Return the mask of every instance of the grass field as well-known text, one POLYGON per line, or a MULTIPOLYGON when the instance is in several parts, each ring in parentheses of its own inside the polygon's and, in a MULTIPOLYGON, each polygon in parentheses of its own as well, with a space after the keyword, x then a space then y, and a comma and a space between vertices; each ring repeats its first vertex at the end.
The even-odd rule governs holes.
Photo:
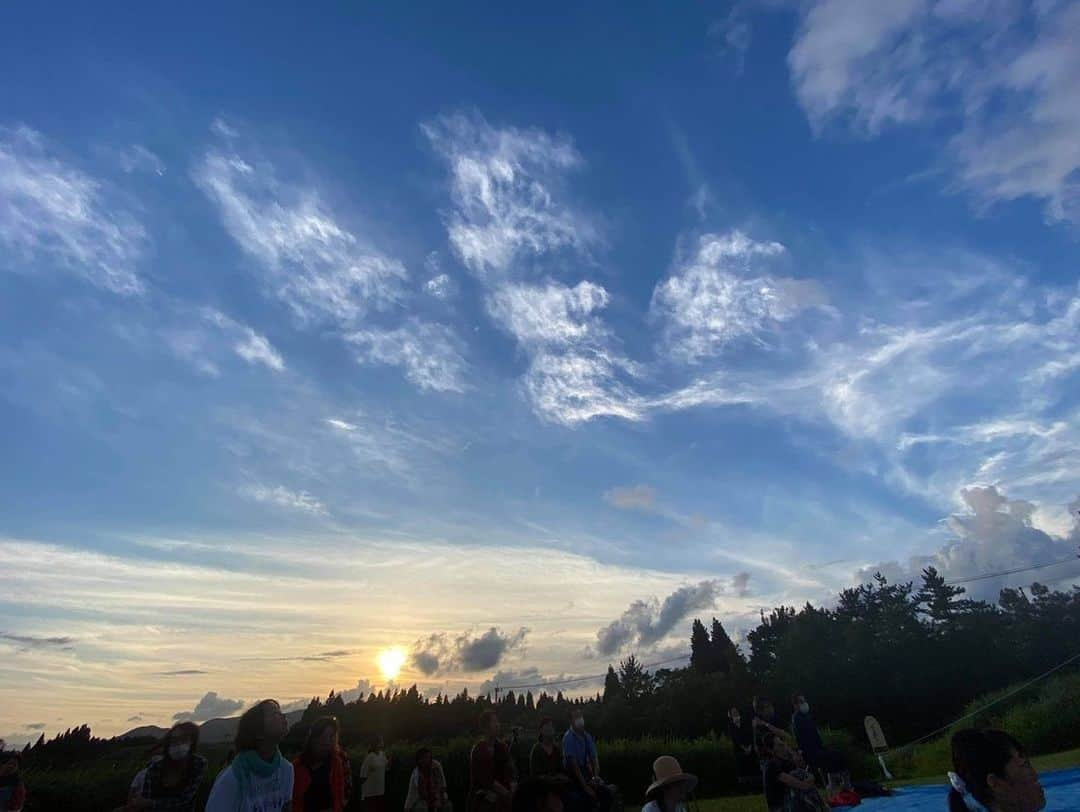
MULTIPOLYGON (((696 802, 697 812, 765 812, 764 798, 759 794, 754 795, 704 800, 696 802)), ((1031 758, 1037 771, 1044 772, 1080 766, 1080 748, 1059 753, 1031 758)), ((933 775, 893 782, 889 782, 891 786, 899 786, 919 784, 940 784, 945 782, 944 775, 933 775)))

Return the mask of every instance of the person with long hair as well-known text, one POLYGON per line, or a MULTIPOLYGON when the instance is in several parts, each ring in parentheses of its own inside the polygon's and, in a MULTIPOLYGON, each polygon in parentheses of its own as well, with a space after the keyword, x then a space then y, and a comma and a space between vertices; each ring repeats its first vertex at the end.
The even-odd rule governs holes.
POLYGON ((560 743, 556 740, 553 720, 546 715, 540 721, 538 738, 530 753, 530 776, 535 777, 547 777, 552 778, 564 775, 563 768, 563 758, 560 743))
POLYGON ((987 810, 991 812, 1037 812, 1046 806, 1046 798, 1038 774, 1027 757, 1021 744, 1009 734, 999 730, 969 730, 958 731, 951 739, 952 758, 954 769, 949 775, 952 786, 948 798, 949 812, 968 812, 972 810, 987 810))
POLYGON ((386 812, 386 781, 387 773, 390 767, 390 761, 385 753, 384 742, 382 736, 377 736, 372 741, 368 752, 361 765, 360 774, 362 799, 366 812, 386 812))
POLYGON ((292 801, 293 805, 292 812, 343 812, 351 796, 352 786, 351 766, 339 743, 339 722, 335 716, 325 716, 316 720, 309 730, 302 752, 293 762, 294 778, 292 801))
POLYGON ((127 804, 120 808, 126 812, 136 812, 140 810, 175 810, 179 812, 193 812, 195 805, 195 800, 207 769, 207 761, 197 753, 200 728, 190 721, 174 724, 155 748, 155 754, 137 776, 133 783, 127 804))
POLYGON ((416 753, 415 766, 411 776, 404 808, 405 812, 446 812, 449 808, 449 800, 445 775, 441 763, 433 758, 432 750, 423 746, 416 753))
POLYGON ((282 756, 278 747, 287 730, 287 722, 277 701, 268 698, 249 708, 240 718, 234 740, 234 754, 232 760, 217 776, 206 805, 206 812, 291 812, 294 777, 293 765, 282 756))
POLYGON ((515 787, 512 763, 508 747, 499 737, 501 728, 498 716, 493 708, 487 708, 479 716, 479 727, 483 737, 470 751, 470 783, 468 799, 468 812, 509 812, 515 787))
POLYGON ((21 755, 16 752, 3 752, 0 742, 0 809, 4 812, 21 812, 26 801, 26 788, 19 774, 21 763, 21 755))

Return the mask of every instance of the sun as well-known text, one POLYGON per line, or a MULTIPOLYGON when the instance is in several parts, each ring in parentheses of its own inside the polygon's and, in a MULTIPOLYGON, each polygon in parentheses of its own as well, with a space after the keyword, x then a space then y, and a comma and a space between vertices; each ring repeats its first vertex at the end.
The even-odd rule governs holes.
POLYGON ((406 659, 406 652, 398 646, 382 650, 376 657, 376 662, 382 675, 386 680, 391 681, 397 678, 406 659))

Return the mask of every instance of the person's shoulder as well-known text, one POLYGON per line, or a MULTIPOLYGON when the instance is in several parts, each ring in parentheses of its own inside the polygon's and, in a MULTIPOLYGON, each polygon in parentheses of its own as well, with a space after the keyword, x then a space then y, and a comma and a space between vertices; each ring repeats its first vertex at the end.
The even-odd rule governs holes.
POLYGON ((294 763, 284 758, 282 758, 279 765, 279 772, 290 777, 294 775, 294 763))

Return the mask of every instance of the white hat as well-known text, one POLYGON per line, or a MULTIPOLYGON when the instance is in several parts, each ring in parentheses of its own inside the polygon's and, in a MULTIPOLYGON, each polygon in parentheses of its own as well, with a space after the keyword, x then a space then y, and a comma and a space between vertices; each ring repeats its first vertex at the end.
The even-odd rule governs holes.
POLYGON ((649 786, 646 792, 646 798, 650 797, 657 791, 674 783, 683 782, 687 784, 687 792, 692 791, 699 781, 696 776, 683 772, 679 763, 674 757, 665 755, 655 759, 653 766, 654 782, 649 786))

